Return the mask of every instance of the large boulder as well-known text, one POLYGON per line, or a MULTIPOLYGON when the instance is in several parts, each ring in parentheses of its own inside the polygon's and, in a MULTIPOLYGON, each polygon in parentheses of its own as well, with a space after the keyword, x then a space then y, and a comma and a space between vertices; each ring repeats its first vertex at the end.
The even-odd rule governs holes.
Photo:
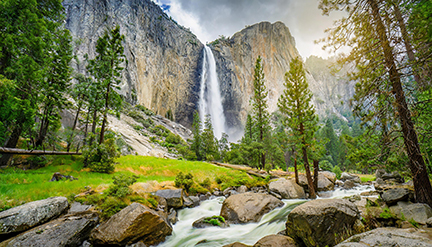
POLYGON ((140 241, 147 245, 154 245, 164 241, 166 236, 171 235, 172 229, 169 223, 156 212, 138 203, 133 203, 113 216, 107 221, 103 223, 93 230, 90 237, 91 243, 98 245, 125 245, 134 243, 140 241))
POLYGON ((0 244, 0 246, 8 247, 19 246, 31 246, 35 247, 56 246, 78 246, 82 244, 84 240, 88 238, 92 229, 98 224, 98 217, 97 213, 91 212, 80 212, 82 213, 70 214, 54 220, 20 234, 17 236, 0 244))
POLYGON ((394 214, 398 216, 400 218, 405 218, 406 220, 410 220, 412 219, 421 224, 426 224, 428 218, 432 217, 432 210, 430 206, 426 204, 422 203, 414 203, 402 202, 398 202, 397 205, 393 206, 390 207, 390 211, 394 214))
POLYGON ((410 229, 384 228, 378 228, 371 231, 355 235, 351 237, 339 244, 334 247, 391 247, 395 246, 406 247, 432 247, 432 240, 415 234, 410 231, 410 229))
POLYGON ((344 182, 348 180, 351 180, 356 183, 361 183, 361 180, 359 176, 354 174, 350 174, 346 172, 343 172, 341 175, 341 176, 340 180, 344 181, 344 182))
POLYGON ((323 174, 321 173, 319 173, 318 178, 318 191, 330 191, 334 189, 334 183, 323 174))
POLYGON ((173 190, 169 189, 165 190, 162 190, 156 191, 156 196, 158 196, 164 198, 167 202, 168 207, 177 208, 182 208, 183 206, 183 193, 182 189, 173 190))
POLYGON ((321 171, 318 173, 323 175, 333 183, 335 183, 337 178, 336 174, 332 172, 328 171, 321 171))
POLYGON ((269 187, 270 192, 272 192, 278 194, 283 198, 281 199, 292 199, 305 198, 305 193, 303 188, 292 180, 288 180, 284 178, 282 178, 275 181, 270 182, 269 187))
POLYGON ((213 216, 211 217, 203 217, 195 221, 192 226, 195 228, 199 228, 216 227, 225 228, 229 227, 229 224, 225 222, 225 220, 220 216, 213 216))
POLYGON ((347 190, 351 189, 355 187, 355 183, 351 180, 346 180, 348 181, 345 181, 342 187, 342 188, 347 190))
POLYGON ((339 243, 341 237, 347 237, 350 233, 359 231, 360 217, 360 213, 356 206, 350 201, 342 199, 323 199, 321 200, 317 200, 309 201, 293 209, 288 216, 288 219, 286 225, 287 236, 292 238, 301 245, 305 245, 309 247, 316 246, 334 246, 338 241, 339 243))
POLYGON ((0 235, 5 234, 24 231, 33 227, 44 223, 58 216, 64 212, 68 207, 68 201, 66 197, 54 197, 46 199, 32 202, 0 212, 0 235))
POLYGON ((273 234, 275 235, 269 235, 262 238, 252 246, 255 247, 297 247, 296 243, 295 242, 292 238, 286 236, 273 234))
POLYGON ((222 216, 230 223, 235 223, 233 224, 241 223, 258 222, 264 214, 276 208, 285 205, 282 201, 271 195, 265 194, 259 194, 251 192, 239 194, 229 196, 223 203, 220 214, 222 216))
POLYGON ((250 247, 252 246, 248 245, 238 242, 237 242, 230 244, 222 246, 225 247, 250 247))
POLYGON ((386 173, 382 174, 381 178, 386 182, 389 183, 403 183, 405 182, 402 176, 396 171, 395 171, 391 173, 386 173))
POLYGON ((381 196, 382 200, 388 205, 392 205, 395 204, 400 201, 407 201, 412 200, 412 199, 414 196, 414 192, 406 188, 393 188, 384 191, 381 196))

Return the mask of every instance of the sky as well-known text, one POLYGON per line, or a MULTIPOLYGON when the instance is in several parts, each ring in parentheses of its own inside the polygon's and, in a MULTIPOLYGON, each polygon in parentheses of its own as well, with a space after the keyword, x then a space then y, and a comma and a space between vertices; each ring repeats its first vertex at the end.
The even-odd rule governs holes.
POLYGON ((332 26, 334 21, 341 18, 343 13, 333 13, 329 16, 323 16, 318 8, 319 0, 153 0, 169 15, 181 25, 190 28, 193 33, 200 39, 202 43, 210 42, 216 39, 221 35, 229 37, 249 25, 264 21, 274 22, 281 21, 289 28, 292 35, 296 41, 296 46, 303 58, 314 55, 326 58, 332 55, 327 52, 322 50, 322 44, 314 44, 314 41, 326 37, 324 30, 332 26))

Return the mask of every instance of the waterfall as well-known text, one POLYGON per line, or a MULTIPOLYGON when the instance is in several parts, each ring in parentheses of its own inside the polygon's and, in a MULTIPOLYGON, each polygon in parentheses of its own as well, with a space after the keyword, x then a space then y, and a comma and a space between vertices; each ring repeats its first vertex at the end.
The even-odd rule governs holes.
POLYGON ((219 81, 217 76, 216 67, 216 63, 211 49, 206 45, 204 49, 204 54, 202 71, 202 75, 200 87, 199 111, 201 122, 204 123, 206 114, 210 114, 214 132, 215 137, 219 139, 221 138, 223 132, 227 133, 226 132, 225 116, 224 115, 220 90, 219 81))

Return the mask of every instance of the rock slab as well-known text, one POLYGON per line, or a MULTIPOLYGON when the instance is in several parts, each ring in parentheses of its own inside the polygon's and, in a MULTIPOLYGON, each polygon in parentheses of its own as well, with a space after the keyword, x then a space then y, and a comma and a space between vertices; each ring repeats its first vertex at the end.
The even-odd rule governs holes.
POLYGON ((46 199, 32 202, 0 212, 0 234, 5 234, 17 232, 21 232, 29 229, 35 226, 42 224, 59 215, 63 213, 68 207, 68 202, 66 197, 53 197, 46 199))
POLYGON ((393 206, 390 207, 390 211, 395 214, 400 218, 402 218, 402 215, 406 220, 410 220, 412 219, 419 223, 424 225, 428 223, 427 222, 428 218, 432 217, 432 210, 430 206, 426 204, 422 203, 416 203, 398 202, 397 205, 393 206))
POLYGON ((295 242, 292 238, 286 236, 278 235, 269 235, 260 239, 253 247, 297 247, 296 243, 295 242))
POLYGON ((295 183, 295 181, 282 178, 275 181, 270 182, 269 187, 270 192, 272 192, 278 194, 283 198, 281 199, 294 199, 305 198, 305 193, 303 188, 299 185, 295 183))
POLYGON ((79 213, 67 215, 39 226, 20 234, 17 236, 0 244, 0 246, 10 247, 21 246, 44 247, 49 247, 78 246, 82 244, 84 240, 88 238, 92 229, 98 224, 98 214, 91 212, 87 212, 85 213, 79 213))
POLYGON ((351 202, 341 199, 323 199, 321 200, 317 200, 309 201, 293 209, 288 216, 288 219, 286 224, 287 230, 287 235, 292 238, 301 245, 305 245, 309 247, 316 246, 333 246, 339 241, 338 237, 348 234, 346 230, 356 228, 360 218, 360 213, 356 206, 351 202))
POLYGON ((165 237, 172 233, 172 228, 161 216, 154 211, 138 203, 133 203, 113 216, 107 221, 103 223, 93 230, 90 236, 90 239, 93 244, 100 245, 123 245, 132 244, 141 241, 147 245, 155 245, 165 240, 165 237))
POLYGON ((261 194, 250 192, 239 194, 229 196, 223 203, 220 215, 224 217, 227 222, 236 224, 241 223, 258 222, 264 214, 276 208, 285 205, 282 201, 271 195, 265 194, 261 194))
POLYGON ((168 207, 178 208, 182 208, 183 206, 183 193, 182 189, 173 190, 169 189, 165 190, 162 190, 156 191, 156 196, 158 196, 166 199, 166 200, 168 207))
POLYGON ((334 247, 391 247, 403 247, 432 247, 432 240, 426 238, 415 234, 411 233, 409 229, 385 228, 378 228, 371 231, 355 235, 349 238, 343 242, 334 247))
POLYGON ((395 204, 400 201, 406 201, 411 200, 409 199, 413 197, 413 192, 410 190, 406 188, 393 188, 384 191, 381 196, 382 200, 388 205, 392 205, 395 204))

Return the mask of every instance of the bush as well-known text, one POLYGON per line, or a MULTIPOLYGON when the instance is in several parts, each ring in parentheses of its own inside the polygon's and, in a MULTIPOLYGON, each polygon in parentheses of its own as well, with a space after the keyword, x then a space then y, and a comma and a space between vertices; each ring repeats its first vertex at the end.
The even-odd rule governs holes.
POLYGON ((335 166, 333 169, 333 173, 335 173, 338 180, 339 179, 340 179, 342 171, 341 170, 339 167, 340 166, 335 166))
POLYGON ((331 163, 327 160, 323 160, 319 162, 319 166, 322 170, 327 171, 332 171, 333 169, 333 167, 331 163))
POLYGON ((152 116, 155 115, 154 112, 142 105, 136 105, 135 108, 141 111, 148 116, 152 116))
POLYGON ((129 186, 136 182, 138 177, 134 175, 132 176, 128 176, 124 174, 120 174, 113 176, 113 184, 108 188, 107 193, 108 195, 119 198, 123 198, 131 193, 131 188, 130 190, 129 186))
POLYGON ((193 184, 194 183, 193 179, 193 175, 190 173, 189 173, 185 175, 181 172, 176 176, 175 181, 175 186, 181 188, 185 189, 186 192, 189 192, 189 190, 193 184))
POLYGON ((156 126, 150 130, 153 133, 159 136, 167 137, 170 132, 167 128, 161 125, 158 125, 156 126))
POLYGON ((181 144, 179 144, 175 146, 175 147, 179 154, 181 154, 185 159, 190 160, 197 160, 197 157, 195 152, 191 150, 189 146, 181 144))
POLYGON ((165 140, 167 143, 176 144, 180 144, 181 140, 181 137, 178 135, 174 134, 170 132, 169 134, 168 132, 168 135, 165 140))
POLYGON ((201 185, 197 184, 193 184, 189 189, 189 191, 192 195, 201 194, 207 194, 205 193, 209 192, 209 190, 205 188, 204 189, 201 185))
POLYGON ((114 163, 115 158, 119 157, 120 153, 116 144, 115 145, 115 140, 113 136, 108 135, 103 144, 99 144, 94 140, 95 136, 91 133, 88 140, 93 139, 92 145, 88 145, 84 147, 83 152, 84 161, 85 165, 89 167, 91 171, 95 172, 104 173, 110 173, 114 172, 115 166, 114 168, 114 163))
POLYGON ((100 215, 103 220, 105 220, 109 218, 115 214, 120 211, 128 205, 124 202, 116 198, 112 197, 107 197, 105 201, 99 206, 97 208, 101 210, 103 210, 102 211, 100 215))
POLYGON ((206 178, 205 180, 200 183, 199 183, 203 188, 210 189, 211 185, 211 182, 209 178, 206 178))

